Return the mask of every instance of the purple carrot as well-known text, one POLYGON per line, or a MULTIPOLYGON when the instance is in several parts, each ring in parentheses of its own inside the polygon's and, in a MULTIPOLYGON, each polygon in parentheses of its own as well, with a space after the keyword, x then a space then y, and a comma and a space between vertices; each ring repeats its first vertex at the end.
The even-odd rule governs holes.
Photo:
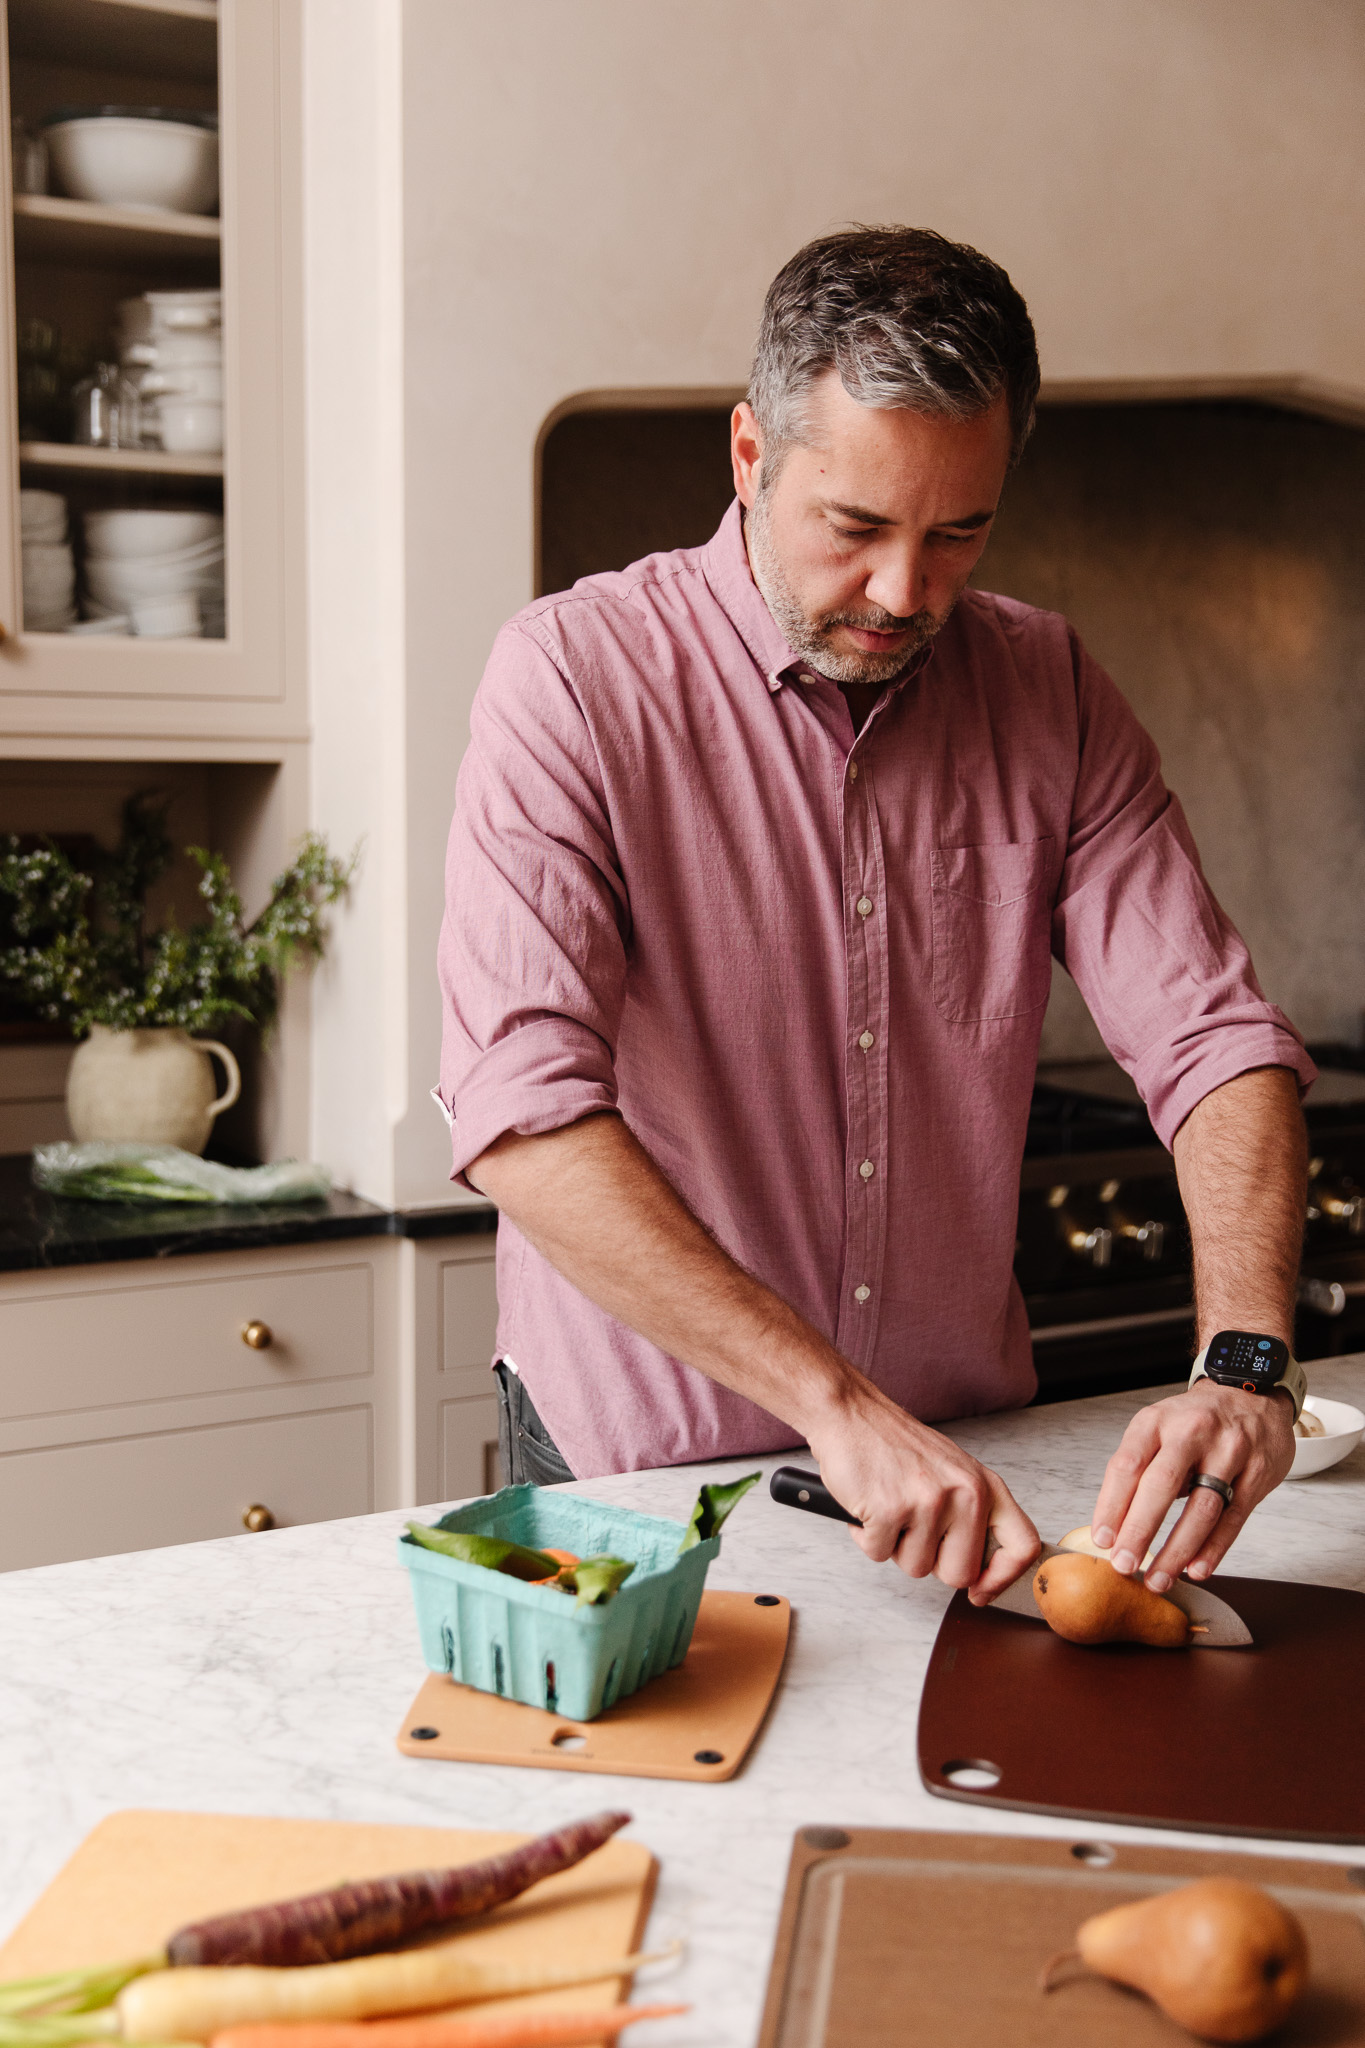
POLYGON ((326 1963, 379 1950, 446 1923, 488 1912, 538 1882, 580 1862, 631 1820, 629 1812, 604 1811, 482 1861, 443 1870, 418 1871, 348 1884, 326 1891, 211 1918, 179 1929, 166 1946, 170 1966, 251 1964, 284 1967, 326 1963))

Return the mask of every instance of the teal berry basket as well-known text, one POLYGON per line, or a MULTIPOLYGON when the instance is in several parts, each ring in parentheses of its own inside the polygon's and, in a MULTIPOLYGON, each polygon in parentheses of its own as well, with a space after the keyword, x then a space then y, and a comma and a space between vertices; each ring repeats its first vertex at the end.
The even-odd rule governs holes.
POLYGON ((534 1549, 559 1548, 583 1557, 606 1553, 636 1561, 636 1569, 611 1599, 600 1605, 577 1605, 571 1596, 550 1586, 538 1586, 428 1550, 405 1534, 399 1539, 400 1556, 410 1575, 423 1653, 427 1666, 474 1688, 586 1722, 683 1661, 691 1640, 708 1566, 721 1550, 719 1534, 679 1552, 686 1525, 521 1484, 453 1509, 432 1526, 496 1537, 534 1549))

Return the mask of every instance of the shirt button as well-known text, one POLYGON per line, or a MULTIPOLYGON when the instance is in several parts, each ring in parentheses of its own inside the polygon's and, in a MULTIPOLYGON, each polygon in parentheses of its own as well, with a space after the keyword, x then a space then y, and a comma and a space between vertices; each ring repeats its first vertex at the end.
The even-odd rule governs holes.
POLYGON ((866 1181, 873 1177, 875 1170, 874 1163, 870 1160, 863 1160, 858 1170, 861 1177, 866 1181))
POLYGON ((851 780, 857 780, 859 771, 857 762, 850 764, 848 772, 851 780))
POLYGON ((860 1304, 866 1302, 870 1297, 871 1290, 867 1285, 863 1284, 858 1286, 854 1291, 854 1297, 860 1304))
POLYGON ((859 1047, 865 1051, 871 1048, 875 1042, 874 1034, 866 1029, 858 1039, 859 1047))
POLYGON ((872 913, 874 906, 870 898, 864 895, 857 900, 855 907, 860 917, 865 918, 872 913))

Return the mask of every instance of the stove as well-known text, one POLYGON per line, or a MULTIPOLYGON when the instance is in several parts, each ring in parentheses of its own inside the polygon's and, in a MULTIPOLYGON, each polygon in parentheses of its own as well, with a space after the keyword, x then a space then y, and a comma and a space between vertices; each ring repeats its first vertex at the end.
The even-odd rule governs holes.
MULTIPOLYGON (((1168 1382, 1186 1376, 1194 1348, 1190 1242, 1171 1157, 1159 1143, 1134 1084, 1115 1063, 1099 1060, 1050 1064, 1038 1069, 1023 1163, 1015 1270, 1026 1301, 1039 1380, 1038 1402, 1168 1382)), ((1365 1051, 1338 1044, 1309 1048, 1322 1071, 1306 1106, 1311 1158, 1304 1255, 1295 1336, 1296 1355, 1303 1361, 1365 1348, 1365 1051)))

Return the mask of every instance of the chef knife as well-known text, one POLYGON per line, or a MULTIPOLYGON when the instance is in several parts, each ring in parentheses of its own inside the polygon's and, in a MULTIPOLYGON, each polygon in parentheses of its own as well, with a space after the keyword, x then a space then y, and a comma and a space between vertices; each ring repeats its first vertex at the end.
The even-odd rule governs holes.
MULTIPOLYGON (((1201 1633, 1190 1635, 1191 1647, 1234 1647, 1250 1645, 1253 1639, 1244 1622, 1229 1605, 1205 1587, 1178 1577, 1163 1596, 1182 1609, 1201 1633)), ((862 1524, 835 1499, 815 1472, 786 1465, 772 1472, 769 1491, 776 1502, 856 1526, 862 1524)), ((1038 1565, 1054 1557, 1071 1554, 1054 1545, 1044 1544, 1032 1568, 991 1601, 990 1605, 1042 1623, 1043 1618, 1033 1596, 1032 1579, 1038 1565)), ((988 1532, 983 1568, 999 1545, 992 1532, 988 1532)))

